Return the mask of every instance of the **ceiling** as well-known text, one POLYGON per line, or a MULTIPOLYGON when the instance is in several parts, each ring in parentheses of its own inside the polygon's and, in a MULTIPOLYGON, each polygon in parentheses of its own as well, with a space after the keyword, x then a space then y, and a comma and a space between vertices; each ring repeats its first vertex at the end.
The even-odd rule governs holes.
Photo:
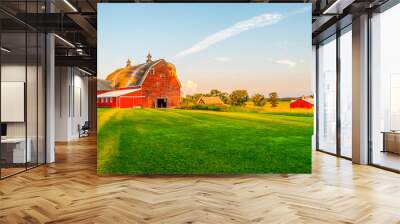
POLYGON ((97 16, 96 7, 97 3, 144 3, 153 2, 157 3, 184 2, 233 2, 240 3, 253 2, 260 3, 264 2, 275 3, 312 3, 313 13, 312 22, 313 42, 315 43, 326 37, 334 33, 339 20, 342 20, 341 25, 345 27, 346 23, 351 23, 351 17, 363 12, 377 7, 388 0, 265 0, 220 0, 216 1, 208 0, 192 0, 188 1, 182 0, 46 0, 1 0, 0 5, 0 19, 2 31, 6 33, 14 33, 22 31, 26 28, 33 31, 46 32, 53 32, 57 34, 56 41, 56 65, 63 65, 78 66, 96 74, 97 42, 97 16))

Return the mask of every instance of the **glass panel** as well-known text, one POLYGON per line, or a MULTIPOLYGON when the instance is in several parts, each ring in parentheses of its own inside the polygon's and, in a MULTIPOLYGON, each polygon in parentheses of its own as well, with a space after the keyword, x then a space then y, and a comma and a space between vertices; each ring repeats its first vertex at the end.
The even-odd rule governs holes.
MULTIPOLYGON (((23 22, 10 18, 5 14, 0 11, 0 19, 8 22, 0 22, 1 39, 1 58, 0 62, 1 68, 1 104, 2 140, 0 146, 0 177, 2 178, 16 173, 45 162, 45 71, 44 67, 45 63, 45 35, 29 28, 23 22)), ((28 12, 29 13, 43 13, 45 10, 45 0, 38 1, 1 1, 0 6, 4 9, 15 14, 28 12)))
POLYGON ((38 59, 39 57, 38 66, 38 164, 42 164, 45 163, 45 61, 46 57, 45 50, 45 35, 41 33, 38 36, 39 40, 38 45, 38 59))
POLYGON ((349 31, 340 36, 340 70, 341 68, 340 77, 340 109, 341 131, 341 155, 347 157, 352 158, 352 33, 350 29, 349 31))
MULTIPOLYGON (((39 60, 38 55, 38 48, 39 42, 38 33, 34 30, 27 30, 27 93, 26 97, 27 109, 27 142, 28 146, 26 150, 31 151, 30 156, 30 160, 27 164, 28 169, 29 168, 37 166, 38 162, 38 71, 38 64, 39 60)), ((37 0, 32 2, 27 2, 26 13, 37 13, 39 10, 39 6, 37 0)), ((30 21, 36 23, 38 21, 30 21)))
POLYGON ((38 69, 37 65, 38 61, 38 51, 37 47, 38 43, 38 37, 36 32, 31 32, 26 34, 28 39, 27 44, 28 52, 27 71, 27 93, 26 97, 27 105, 27 138, 28 148, 26 148, 32 152, 28 154, 30 157, 27 164, 28 168, 33 167, 37 165, 37 160, 38 156, 37 152, 38 148, 37 134, 38 130, 38 110, 37 103, 38 94, 37 89, 38 73, 38 69))
MULTIPOLYGON (((315 45, 313 45, 312 48, 312 87, 314 99, 317 94, 316 93, 317 68, 316 66, 317 60, 317 56, 316 49, 317 49, 315 45)), ((317 110, 314 107, 314 114, 313 118, 314 122, 313 123, 313 127, 312 146, 312 150, 316 150, 316 137, 317 125, 316 120, 317 122, 317 116, 315 116, 317 110)), ((314 104, 315 106, 315 102, 314 100, 314 104)))
POLYGON ((26 149, 25 95, 26 87, 26 34, 21 32, 22 33, 1 33, 1 43, 3 48, 8 50, 1 50, 2 57, 1 58, 1 121, 3 127, 1 145, 1 155, 2 177, 8 176, 25 170, 26 160, 30 161, 30 151, 26 149))
POLYGON ((320 150, 326 151, 332 153, 336 153, 336 41, 334 36, 331 40, 319 46, 318 51, 318 61, 319 65, 318 74, 318 92, 319 90, 318 99, 318 126, 319 124, 318 133, 318 146, 320 150))
POLYGON ((400 66, 398 54, 400 51, 400 33, 393 27, 397 27, 400 20, 400 5, 397 5, 392 8, 380 14, 375 15, 372 19, 372 60, 371 97, 371 105, 372 111, 371 116, 372 126, 371 124, 372 144, 372 163, 393 169, 400 170, 400 84, 400 66))

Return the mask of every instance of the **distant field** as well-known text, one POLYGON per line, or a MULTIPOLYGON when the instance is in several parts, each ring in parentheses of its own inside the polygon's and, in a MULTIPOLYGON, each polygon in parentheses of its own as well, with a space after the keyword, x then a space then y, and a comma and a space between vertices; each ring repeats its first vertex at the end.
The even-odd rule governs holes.
POLYGON ((270 103, 268 103, 264 106, 260 107, 261 106, 254 106, 252 102, 245 103, 245 106, 238 106, 226 105, 222 106, 204 105, 184 105, 180 108, 183 109, 211 110, 215 111, 236 112, 244 112, 271 113, 284 115, 299 116, 313 116, 313 109, 300 109, 298 108, 294 109, 290 108, 290 101, 280 101, 276 107, 271 107, 270 103))
MULTIPOLYGON (((265 112, 270 112, 287 113, 291 113, 306 114, 311 115, 313 114, 313 110, 311 109, 301 109, 295 108, 297 109, 291 109, 290 106, 290 101, 279 101, 277 107, 271 107, 270 103, 266 103, 266 105, 260 108, 258 108, 265 112)), ((250 104, 249 108, 253 107, 250 104)))
POLYGON ((311 173, 311 138, 313 126, 313 118, 309 116, 292 116, 270 113, 223 112, 169 109, 165 110, 145 109, 112 109, 98 108, 98 174, 229 174, 252 173, 311 173))

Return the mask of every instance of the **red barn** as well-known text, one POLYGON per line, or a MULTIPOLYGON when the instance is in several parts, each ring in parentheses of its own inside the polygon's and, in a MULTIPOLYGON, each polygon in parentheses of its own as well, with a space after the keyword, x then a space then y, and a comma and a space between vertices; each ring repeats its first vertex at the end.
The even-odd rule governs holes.
POLYGON ((178 79, 174 65, 165 61, 163 58, 155 61, 151 61, 151 55, 149 54, 146 62, 132 67, 130 59, 128 61, 126 67, 118 69, 106 77, 106 80, 111 81, 112 90, 106 91, 98 90, 97 101, 97 107, 103 107, 132 108, 138 107, 151 108, 166 108, 179 106, 181 101, 181 85, 178 79))
POLYGON ((294 109, 295 108, 308 109, 312 109, 314 105, 314 102, 312 97, 302 97, 302 98, 294 100, 290 103, 290 108, 294 109))

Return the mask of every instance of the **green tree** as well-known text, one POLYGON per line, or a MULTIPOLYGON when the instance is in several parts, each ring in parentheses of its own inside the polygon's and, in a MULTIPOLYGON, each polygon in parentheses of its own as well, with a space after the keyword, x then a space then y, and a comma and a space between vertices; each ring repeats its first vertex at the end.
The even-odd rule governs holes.
POLYGON ((245 102, 247 102, 249 98, 247 90, 234 90, 229 96, 229 97, 231 100, 231 104, 234 105, 242 106, 245 102))
POLYGON ((216 89, 214 89, 210 91, 210 96, 219 96, 223 93, 222 92, 216 89))
POLYGON ((197 93, 193 95, 185 95, 187 96, 183 97, 182 104, 185 105, 189 105, 196 104, 198 100, 202 95, 203 94, 197 93))
POLYGON ((209 94, 206 94, 206 96, 209 96, 218 97, 226 104, 231 104, 231 101, 228 93, 220 91, 216 89, 212 89, 214 90, 211 90, 209 94))
POLYGON ((228 93, 224 92, 223 91, 220 95, 221 100, 226 104, 230 104, 232 103, 230 97, 228 93))
POLYGON ((278 100, 278 96, 277 92, 273 92, 269 94, 269 101, 271 105, 271 107, 277 107, 278 103, 279 103, 278 100))
POLYGON ((199 93, 197 93, 193 95, 193 102, 195 103, 199 100, 202 95, 203 97, 203 94, 199 93))
POLYGON ((253 95, 251 99, 252 102, 253 100, 254 105, 257 106, 264 106, 266 102, 264 95, 258 93, 254 95, 253 95))

